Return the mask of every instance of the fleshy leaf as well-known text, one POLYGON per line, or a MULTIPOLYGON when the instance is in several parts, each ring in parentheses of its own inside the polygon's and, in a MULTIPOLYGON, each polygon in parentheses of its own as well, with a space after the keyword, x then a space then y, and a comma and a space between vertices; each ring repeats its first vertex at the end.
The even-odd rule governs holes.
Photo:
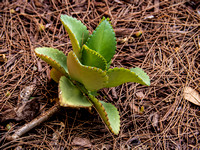
POLYGON ((83 94, 69 79, 64 76, 63 75, 60 79, 59 84, 59 101, 61 106, 68 107, 91 107, 92 105, 83 94))
POLYGON ((109 60, 111 61, 107 63, 107 69, 109 69, 112 62, 112 60, 109 60))
POLYGON ((96 91, 104 87, 107 83, 108 78, 106 74, 106 72, 101 69, 95 67, 87 66, 82 65, 77 57, 73 51, 70 51, 68 54, 67 64, 69 73, 71 78, 83 84, 87 90, 92 91, 96 91))
POLYGON ((52 68, 50 72, 50 75, 53 80, 57 83, 59 83, 59 81, 62 75, 63 76, 65 75, 63 74, 54 68, 52 68))
POLYGON ((106 70, 107 64, 106 60, 105 59, 105 58, 95 51, 90 49, 85 45, 83 46, 82 55, 82 61, 81 61, 83 65, 95 67, 100 68, 103 70, 106 70))
POLYGON ((96 91, 88 91, 89 93, 90 94, 94 96, 98 96, 100 94, 96 91))
POLYGON ((61 21, 67 32, 68 33, 72 44, 73 50, 78 57, 79 59, 81 56, 81 50, 82 46, 87 40, 89 36, 89 30, 88 32, 87 27, 78 20, 77 19, 70 16, 65 15, 61 15, 61 21))
POLYGON ((114 87, 122 84, 128 82, 134 82, 139 83, 143 85, 148 85, 149 87, 150 83, 150 80, 148 75, 140 68, 133 68, 129 70, 128 69, 120 68, 112 68, 114 69, 109 69, 107 72, 107 76, 109 77, 107 86, 105 87, 114 87))
POLYGON ((40 48, 36 48, 35 51, 36 55, 46 62, 54 68, 60 72, 65 75, 68 75, 68 71, 66 63, 67 59, 67 58, 63 52, 58 50, 59 49, 56 49, 48 47, 38 47, 40 48))
POLYGON ((130 71, 134 73, 141 79, 143 80, 141 81, 145 83, 143 84, 144 83, 139 83, 145 85, 150 86, 150 79, 148 75, 140 68, 136 67, 137 68, 131 68, 130 71))
POLYGON ((119 135, 120 125, 120 118, 119 113, 116 107, 113 105, 112 104, 101 101, 100 101, 93 96, 91 95, 89 95, 89 97, 97 111, 104 122, 111 131, 113 133, 117 135, 118 133, 119 135))
POLYGON ((99 25, 96 29, 88 39, 87 43, 86 44, 89 48, 96 51, 100 54, 106 59, 107 63, 110 62, 110 61, 115 53, 116 47, 116 39, 114 31, 110 23, 107 19, 103 19, 99 25))

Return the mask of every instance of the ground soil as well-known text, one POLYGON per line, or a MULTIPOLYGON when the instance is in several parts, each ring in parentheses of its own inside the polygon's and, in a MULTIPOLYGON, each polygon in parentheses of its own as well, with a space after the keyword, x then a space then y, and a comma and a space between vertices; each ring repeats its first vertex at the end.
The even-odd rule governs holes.
POLYGON ((83 149, 84 147, 74 141, 77 137, 90 143, 86 147, 90 149, 192 149, 196 150, 200 148, 200 107, 189 102, 183 98, 183 88, 188 85, 200 93, 200 40, 199 36, 200 32, 200 11, 198 7, 198 1, 172 0, 152 0, 148 1, 140 0, 107 0, 103 1, 85 0, 15 0, 11 1, 7 0, 0 1, 0 55, 2 62, 0 62, 0 113, 5 119, 1 121, 0 128, 0 149, 83 149), (69 38, 63 27, 59 18, 61 14, 65 14, 70 15, 82 21, 87 27, 91 34, 103 16, 109 17, 116 33, 117 41, 117 50, 112 63, 112 67, 123 67, 128 68, 135 67, 139 67, 144 69, 150 77, 152 85, 148 87, 132 83, 127 83, 114 88, 100 90, 98 98, 113 104, 118 108, 121 118, 121 129, 119 135, 115 136, 107 130, 95 110, 63 108, 49 120, 30 131, 18 139, 13 141, 9 141, 5 138, 18 128, 54 105, 54 99, 57 98, 57 84, 51 80, 49 74, 51 67, 37 57, 34 52, 35 48, 41 46, 53 47, 63 51, 66 55, 72 48, 69 38), (26 87, 31 85, 36 85, 32 96, 37 99, 36 103, 40 106, 38 110, 34 104, 32 118, 26 118, 15 120, 8 110, 15 110, 21 99, 20 92, 26 87))

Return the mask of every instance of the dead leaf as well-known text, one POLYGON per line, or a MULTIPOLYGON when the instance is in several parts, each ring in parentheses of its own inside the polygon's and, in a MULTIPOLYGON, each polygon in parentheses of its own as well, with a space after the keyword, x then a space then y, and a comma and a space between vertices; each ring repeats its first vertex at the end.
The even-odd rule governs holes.
POLYGON ((35 5, 38 7, 43 7, 42 1, 40 0, 34 0, 35 5))
POLYGON ((31 121, 35 116, 38 112, 40 107, 39 106, 39 102, 38 104, 37 98, 34 98, 30 100, 23 103, 18 104, 16 108, 9 107, 4 111, 0 112, 0 122, 4 122, 10 120, 20 121, 22 120, 31 121))
POLYGON ((143 92, 137 92, 136 94, 137 98, 142 99, 146 98, 145 97, 145 94, 144 96, 143 92))
POLYGON ((200 95, 197 91, 190 87, 186 86, 183 91, 183 95, 185 99, 191 102, 196 105, 200 106, 200 95))
POLYGON ((128 143, 129 143, 134 146, 136 146, 140 144, 141 142, 138 136, 136 136, 134 137, 129 140, 128 139, 128 143))
POLYGON ((149 118, 151 122, 153 127, 158 131, 160 131, 160 128, 158 126, 160 116, 159 115, 156 111, 155 113, 151 113, 149 116, 149 118))
POLYGON ((113 147, 111 145, 107 144, 103 144, 101 148, 99 149, 104 150, 109 150, 113 147))
POLYGON ((75 137, 72 142, 72 145, 75 146, 80 146, 90 148, 92 147, 92 145, 89 139, 85 138, 75 137))
POLYGON ((29 85, 31 86, 27 86, 22 89, 20 93, 21 102, 22 101, 28 101, 35 88, 35 85, 29 85))
POLYGON ((117 93, 115 88, 113 88, 115 87, 111 88, 111 90, 113 98, 117 99, 118 98, 117 93))
POLYGON ((153 115, 152 124, 155 128, 156 127, 158 126, 159 115, 156 113, 153 115))
POLYGON ((37 67, 38 65, 37 69, 38 67, 38 72, 42 72, 42 65, 40 61, 37 61, 37 67))
POLYGON ((137 106, 132 102, 130 102, 129 105, 131 109, 132 110, 134 111, 132 112, 139 113, 139 107, 137 106))
POLYGON ((14 119, 17 121, 25 120, 30 121, 33 119, 38 112, 40 107, 39 106, 38 99, 36 98, 34 98, 28 101, 22 102, 24 103, 19 103, 17 107, 14 110, 16 114, 16 117, 14 119))

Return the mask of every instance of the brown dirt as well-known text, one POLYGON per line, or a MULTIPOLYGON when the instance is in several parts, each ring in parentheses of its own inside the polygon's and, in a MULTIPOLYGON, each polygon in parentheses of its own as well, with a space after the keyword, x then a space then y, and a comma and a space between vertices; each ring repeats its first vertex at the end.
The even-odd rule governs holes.
POLYGON ((27 121, 10 121, 0 125, 0 149, 28 148, 43 149, 76 149, 72 144, 74 137, 79 137, 89 139, 92 144, 92 149, 185 149, 200 149, 200 107, 193 104, 183 99, 182 90, 184 86, 189 86, 200 92, 200 44, 199 31, 200 14, 198 14, 198 0, 195 5, 195 0, 187 2, 182 0, 152 0, 148 1, 130 0, 97 1, 75 0, 68 1, 60 0, 56 1, 38 0, 17 0, 13 1, 3 0, 0 4, 0 54, 5 54, 8 61, 0 64, 0 113, 4 112, 9 108, 15 108, 20 99, 19 94, 24 87, 29 85, 36 84, 36 88, 32 96, 38 98, 41 108, 38 114, 52 106, 51 98, 57 98, 57 84, 49 79, 49 73, 50 67, 44 62, 37 58, 34 52, 34 48, 41 46, 45 46, 57 48, 66 53, 72 49, 70 41, 59 19, 61 14, 66 14, 71 15, 82 21, 88 28, 91 33, 103 16, 109 17, 116 32, 118 42, 116 55, 114 57, 112 66, 129 68, 137 66, 143 68, 151 78, 151 86, 147 87, 136 84, 129 83, 113 88, 101 90, 99 98, 112 103, 117 107, 120 112, 121 118, 121 130, 119 135, 115 136, 108 132, 95 111, 93 114, 84 109, 77 110, 68 108, 63 109, 48 121, 35 128, 18 140, 12 141, 7 141, 6 136, 15 129, 23 125, 27 121), (144 113, 137 112, 138 108, 144 107, 144 113), (142 31, 142 35, 138 37, 134 34, 139 31, 142 31), (47 27, 43 30, 38 29, 41 24, 47 27), (7 123, 11 126, 10 131, 6 130, 7 123), (58 132, 56 140, 52 137, 58 132))

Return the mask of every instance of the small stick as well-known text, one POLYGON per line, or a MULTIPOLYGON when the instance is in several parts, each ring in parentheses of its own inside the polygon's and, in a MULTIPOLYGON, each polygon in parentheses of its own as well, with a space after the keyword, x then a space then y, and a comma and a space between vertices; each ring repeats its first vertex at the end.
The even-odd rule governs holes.
POLYGON ((59 104, 55 104, 54 106, 50 108, 50 109, 39 116, 30 122, 26 124, 20 128, 12 135, 7 137, 7 140, 15 140, 17 139, 21 136, 29 131, 35 127, 39 125, 43 122, 47 120, 60 109, 61 106, 59 104))

